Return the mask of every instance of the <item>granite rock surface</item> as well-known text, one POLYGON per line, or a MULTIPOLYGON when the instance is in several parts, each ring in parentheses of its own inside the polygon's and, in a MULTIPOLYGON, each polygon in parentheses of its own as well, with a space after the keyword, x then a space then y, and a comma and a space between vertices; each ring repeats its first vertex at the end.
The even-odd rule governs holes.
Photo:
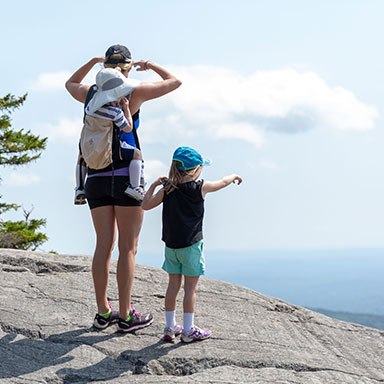
MULTIPOLYGON (((88 256, 66 255, 0 249, 0 383, 142 383, 284 383, 323 384, 384 383, 384 332, 337 320, 230 283, 204 278, 200 280, 195 321, 197 325, 213 330, 212 338, 202 342, 184 345, 178 340, 172 344, 161 341, 164 324, 164 295, 168 278, 163 270, 137 264, 132 300, 138 312, 152 312, 155 319, 151 327, 129 334, 118 334, 114 325, 102 331, 96 331, 91 326, 96 309, 90 270, 92 259, 88 256)), ((114 306, 119 307, 115 277, 116 260, 111 264, 109 295, 114 306)), ((182 321, 181 298, 177 310, 178 321, 182 321)))

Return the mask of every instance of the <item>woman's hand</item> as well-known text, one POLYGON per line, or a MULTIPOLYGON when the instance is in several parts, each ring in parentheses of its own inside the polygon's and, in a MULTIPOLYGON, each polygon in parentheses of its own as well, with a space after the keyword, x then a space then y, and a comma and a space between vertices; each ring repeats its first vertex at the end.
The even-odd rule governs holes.
POLYGON ((145 71, 149 69, 148 64, 151 62, 148 60, 141 60, 137 62, 132 63, 134 64, 133 65, 136 69, 136 71, 145 71))
POLYGON ((91 59, 77 70, 67 81, 65 84, 65 86, 69 93, 77 100, 83 103, 85 102, 87 94, 89 90, 90 86, 85 84, 81 83, 85 77, 97 63, 103 63, 105 59, 104 56, 96 56, 91 59))

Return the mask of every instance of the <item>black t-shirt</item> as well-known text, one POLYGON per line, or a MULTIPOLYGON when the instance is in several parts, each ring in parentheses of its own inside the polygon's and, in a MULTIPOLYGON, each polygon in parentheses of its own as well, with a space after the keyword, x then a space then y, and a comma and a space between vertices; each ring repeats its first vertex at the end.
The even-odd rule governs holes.
POLYGON ((163 228, 162 239, 165 243, 167 247, 176 249, 179 248, 184 248, 192 245, 203 239, 202 227, 204 212, 204 201, 202 197, 201 190, 203 184, 203 180, 192 181, 181 184, 172 192, 168 195, 164 193, 162 214, 163 228))

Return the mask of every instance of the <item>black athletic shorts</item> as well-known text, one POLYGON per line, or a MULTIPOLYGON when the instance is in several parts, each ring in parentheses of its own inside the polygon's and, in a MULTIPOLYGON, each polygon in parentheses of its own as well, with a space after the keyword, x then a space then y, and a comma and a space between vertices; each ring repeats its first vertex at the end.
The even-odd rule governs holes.
POLYGON ((90 209, 91 209, 103 206, 141 206, 141 202, 126 195, 124 192, 128 185, 129 177, 127 176, 96 176, 92 177, 88 177, 85 186, 85 193, 90 209))

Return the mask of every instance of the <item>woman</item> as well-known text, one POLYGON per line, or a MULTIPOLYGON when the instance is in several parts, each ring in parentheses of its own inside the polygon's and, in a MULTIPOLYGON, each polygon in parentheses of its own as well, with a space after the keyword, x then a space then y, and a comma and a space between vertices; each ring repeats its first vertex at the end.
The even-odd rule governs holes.
MULTIPOLYGON (((97 328, 105 328, 110 324, 117 321, 119 331, 127 332, 148 326, 154 321, 151 314, 137 314, 131 304, 131 294, 134 277, 135 263, 138 241, 143 219, 143 212, 140 202, 124 194, 128 178, 127 173, 127 163, 114 161, 112 172, 110 167, 100 170, 89 170, 85 190, 96 234, 96 246, 92 266, 92 274, 94 283, 98 312, 95 317, 94 324, 97 328), (117 280, 119 296, 119 314, 112 310, 107 298, 107 289, 110 260, 116 236, 116 226, 119 235, 118 242, 119 254, 117 268, 117 280)), ((91 93, 95 92, 94 88, 81 83, 96 63, 104 63, 104 67, 119 69, 123 75, 127 77, 133 65, 139 71, 151 70, 158 74, 162 80, 151 83, 140 83, 132 92, 129 103, 129 108, 134 120, 138 123, 138 113, 142 104, 151 99, 157 98, 177 89, 182 84, 179 80, 164 68, 153 62, 146 60, 133 62, 130 52, 125 46, 115 45, 109 48, 104 57, 95 57, 77 70, 66 82, 66 89, 78 101, 85 103, 87 96, 89 101, 91 93)), ((137 135, 133 141, 138 145, 137 135)))

